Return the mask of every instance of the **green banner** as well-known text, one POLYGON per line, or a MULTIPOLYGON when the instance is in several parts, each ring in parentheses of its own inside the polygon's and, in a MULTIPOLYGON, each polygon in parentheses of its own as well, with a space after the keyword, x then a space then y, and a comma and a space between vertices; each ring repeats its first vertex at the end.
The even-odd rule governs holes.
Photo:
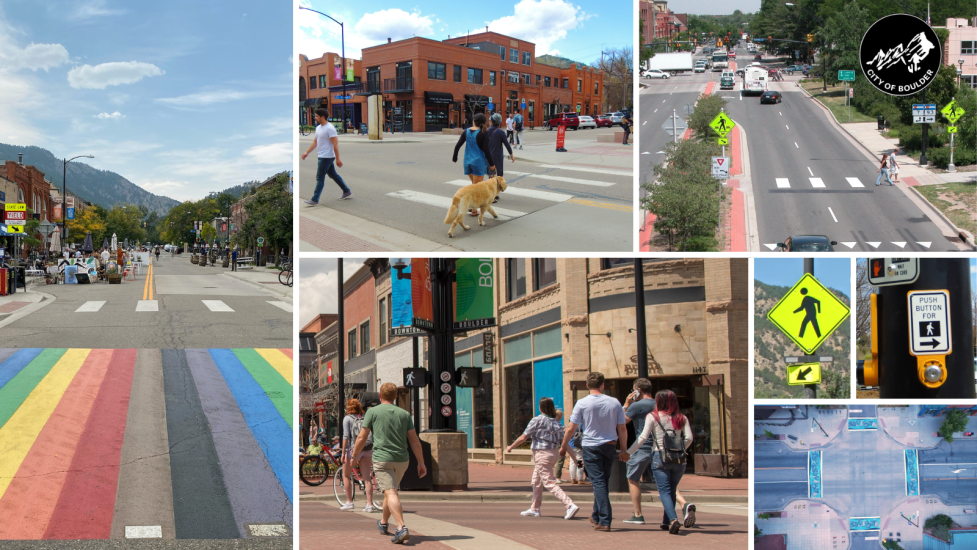
POLYGON ((491 258, 464 258, 456 260, 455 321, 455 329, 472 329, 491 326, 495 326, 494 311, 494 296, 495 276, 494 263, 491 258))

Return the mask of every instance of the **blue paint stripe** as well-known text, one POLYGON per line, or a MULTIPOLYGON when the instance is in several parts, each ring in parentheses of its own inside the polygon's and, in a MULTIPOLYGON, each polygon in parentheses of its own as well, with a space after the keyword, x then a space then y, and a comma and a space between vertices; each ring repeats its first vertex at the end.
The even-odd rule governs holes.
POLYGON ((0 363, 0 388, 2 388, 42 352, 43 348, 25 348, 17 351, 6 360, 0 363))
POLYGON ((280 484, 285 491, 290 502, 294 502, 292 482, 293 476, 293 440, 291 430, 263 389, 253 378, 231 349, 209 349, 210 354, 221 373, 240 409, 248 426, 265 455, 280 484))

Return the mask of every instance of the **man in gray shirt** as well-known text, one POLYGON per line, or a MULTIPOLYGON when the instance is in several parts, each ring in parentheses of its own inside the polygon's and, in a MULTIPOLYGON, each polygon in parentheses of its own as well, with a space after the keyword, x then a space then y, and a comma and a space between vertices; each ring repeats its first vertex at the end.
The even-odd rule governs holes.
POLYGON ((621 404, 614 398, 603 394, 604 386, 604 374, 597 372, 593 372, 588 375, 587 384, 590 393, 575 404, 566 427, 560 453, 563 457, 569 450, 569 442, 579 427, 583 432, 582 453, 586 472, 592 484, 595 499, 591 519, 594 529, 600 531, 610 531, 612 512, 609 497, 609 477, 613 462, 626 450, 627 438, 625 424, 626 420, 621 404))

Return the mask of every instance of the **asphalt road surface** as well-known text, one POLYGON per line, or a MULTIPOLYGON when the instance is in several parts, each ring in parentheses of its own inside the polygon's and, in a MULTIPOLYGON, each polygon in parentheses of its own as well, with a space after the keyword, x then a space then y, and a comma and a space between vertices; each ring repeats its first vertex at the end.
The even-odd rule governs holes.
POLYGON ((808 452, 792 451, 780 441, 757 441, 754 446, 754 508, 759 511, 773 511, 781 509, 794 499, 806 499, 808 495, 808 452))
POLYGON ((920 450, 918 454, 920 483, 920 493, 926 495, 937 495, 948 504, 977 503, 977 445, 977 441, 967 440, 957 440, 951 445, 942 442, 936 449, 920 450))
POLYGON ((40 308, 4 327, 2 345, 9 347, 143 348, 178 349, 215 347, 226 348, 292 348, 292 302, 266 290, 223 274, 227 269, 212 266, 200 267, 190 263, 190 255, 175 256, 164 255, 153 265, 151 274, 145 269, 132 281, 125 281, 120 285, 99 284, 81 285, 47 285, 34 288, 47 295, 40 308))

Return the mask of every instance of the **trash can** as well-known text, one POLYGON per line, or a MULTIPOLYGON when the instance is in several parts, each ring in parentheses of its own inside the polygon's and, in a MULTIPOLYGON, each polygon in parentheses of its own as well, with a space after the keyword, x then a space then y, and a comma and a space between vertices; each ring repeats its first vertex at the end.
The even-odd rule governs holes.
POLYGON ((886 122, 883 116, 879 115, 877 118, 878 131, 884 131, 886 126, 886 122))
POLYGON ((401 491, 433 491, 433 460, 431 450, 431 443, 420 439, 420 444, 422 448, 422 452, 427 470, 427 475, 422 478, 418 478, 417 467, 417 460, 412 450, 409 454, 409 465, 401 481, 401 491))
POLYGON ((7 269, 3 268, 0 268, 0 296, 5 296, 7 293, 8 280, 7 269))

